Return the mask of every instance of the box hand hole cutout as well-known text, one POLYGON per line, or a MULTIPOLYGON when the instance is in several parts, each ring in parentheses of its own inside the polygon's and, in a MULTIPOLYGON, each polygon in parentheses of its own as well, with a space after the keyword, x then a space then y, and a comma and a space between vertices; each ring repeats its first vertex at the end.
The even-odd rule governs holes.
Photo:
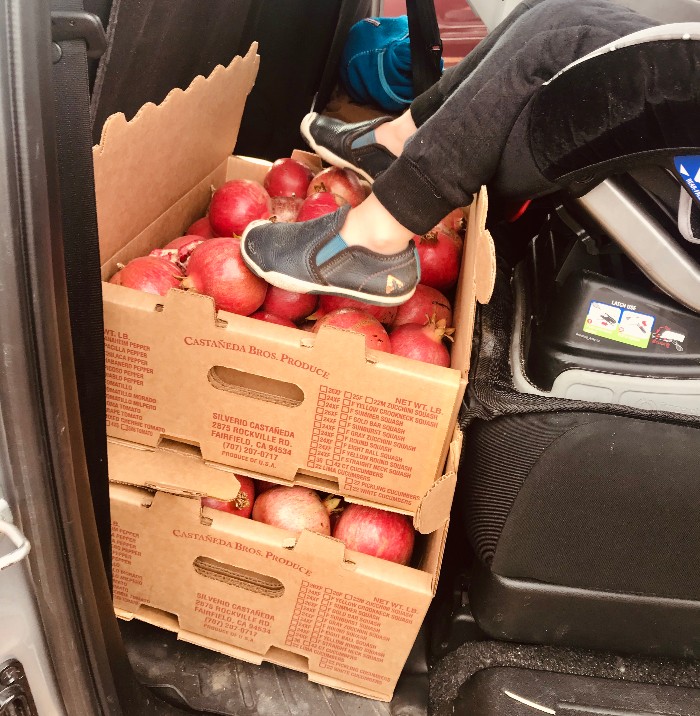
POLYGON ((216 389, 234 393, 262 401, 289 407, 296 407, 302 404, 304 400, 304 394, 301 388, 295 384, 250 373, 222 366, 214 366, 209 371, 208 378, 211 385, 216 389))
POLYGON ((285 588, 280 580, 260 573, 240 568, 201 556, 194 559, 193 566, 196 572, 201 576, 272 598, 278 598, 283 596, 285 588))

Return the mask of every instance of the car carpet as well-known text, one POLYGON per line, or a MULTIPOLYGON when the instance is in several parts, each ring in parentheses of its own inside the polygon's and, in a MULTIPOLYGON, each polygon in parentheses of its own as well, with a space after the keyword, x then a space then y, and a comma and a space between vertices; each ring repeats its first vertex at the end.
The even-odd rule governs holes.
POLYGON ((635 657, 567 648, 514 644, 492 641, 466 642, 439 661, 430 671, 430 713, 434 716, 445 716, 452 713, 452 702, 457 697, 459 689, 468 679, 482 669, 501 666, 521 668, 660 685, 690 688, 700 688, 700 662, 651 657, 635 657))

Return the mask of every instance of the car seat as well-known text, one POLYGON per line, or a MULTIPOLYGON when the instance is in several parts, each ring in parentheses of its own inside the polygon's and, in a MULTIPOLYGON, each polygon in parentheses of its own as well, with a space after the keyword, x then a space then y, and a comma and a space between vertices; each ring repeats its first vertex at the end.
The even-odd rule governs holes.
MULTIPOLYGON (((691 401, 670 411, 668 405, 620 404, 616 397, 606 401, 596 391, 579 391, 576 400, 541 389, 523 390, 514 384, 510 352, 513 333, 536 343, 541 337, 532 327, 533 303, 522 309, 517 322, 509 272, 500 274, 492 303, 481 310, 475 342, 475 357, 464 420, 466 461, 455 511, 464 522, 478 563, 468 592, 474 617, 485 633, 496 639, 681 657, 700 657, 700 576, 695 566, 700 540, 700 487, 696 456, 700 450, 700 406, 691 401)), ((491 191, 496 197, 559 192, 549 206, 565 205, 578 214, 578 227, 594 226, 606 236, 606 251, 630 265, 643 294, 681 312, 687 310, 663 296, 661 291, 687 307, 691 326, 700 307, 700 276, 697 252, 666 226, 673 197, 692 229, 696 199, 684 177, 696 173, 695 158, 700 152, 700 86, 696 80, 700 57, 700 23, 661 26, 630 35, 570 65, 537 92, 529 109, 515 125, 491 191), (672 183, 664 215, 661 199, 641 205, 637 193, 649 168, 672 183)), ((558 357, 570 351, 572 364, 593 372, 623 373, 615 362, 585 363, 584 357, 619 355, 606 350, 608 336, 586 331, 583 318, 571 328, 578 343, 553 338, 548 345, 558 357)), ((573 307, 571 294, 552 292, 544 308, 585 317, 591 300, 573 307)), ((635 342, 609 341, 654 365, 649 338, 635 342)), ((521 266, 531 286, 547 279, 532 261, 521 266)), ((514 371, 527 381, 528 365, 514 352, 514 371)), ((593 280, 604 261, 584 275, 567 266, 566 274, 593 280)), ((693 379, 672 364, 662 378, 693 379)), ((568 253, 552 260, 558 276, 569 257, 568 253)), ((586 237, 573 231, 571 243, 581 243, 586 237)), ((542 241, 553 244, 550 223, 542 241)), ((621 313, 637 307, 619 300, 621 313)))

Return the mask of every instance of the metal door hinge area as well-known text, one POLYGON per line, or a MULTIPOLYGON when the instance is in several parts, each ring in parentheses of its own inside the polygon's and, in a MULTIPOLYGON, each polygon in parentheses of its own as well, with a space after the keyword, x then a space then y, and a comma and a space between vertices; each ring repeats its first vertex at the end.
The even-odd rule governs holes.
POLYGON ((21 663, 15 659, 0 664, 0 716, 39 716, 27 680, 26 675, 21 663))

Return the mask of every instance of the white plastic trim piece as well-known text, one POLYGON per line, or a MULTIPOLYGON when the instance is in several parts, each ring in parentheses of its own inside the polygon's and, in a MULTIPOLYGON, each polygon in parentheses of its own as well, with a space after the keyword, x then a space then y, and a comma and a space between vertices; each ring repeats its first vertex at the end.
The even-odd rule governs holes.
MULTIPOLYGON (((11 523, 4 520, 0 520, 0 534, 3 534, 11 540, 16 549, 8 554, 0 557, 0 571, 17 563, 26 557, 30 550, 31 545, 27 539, 19 529, 11 523)), ((2 500, 3 504, 6 501, 2 500)))
POLYGON ((507 696, 516 701, 532 708, 539 711, 547 714, 556 715, 556 711, 547 707, 532 701, 507 690, 504 690, 504 692, 507 696))

